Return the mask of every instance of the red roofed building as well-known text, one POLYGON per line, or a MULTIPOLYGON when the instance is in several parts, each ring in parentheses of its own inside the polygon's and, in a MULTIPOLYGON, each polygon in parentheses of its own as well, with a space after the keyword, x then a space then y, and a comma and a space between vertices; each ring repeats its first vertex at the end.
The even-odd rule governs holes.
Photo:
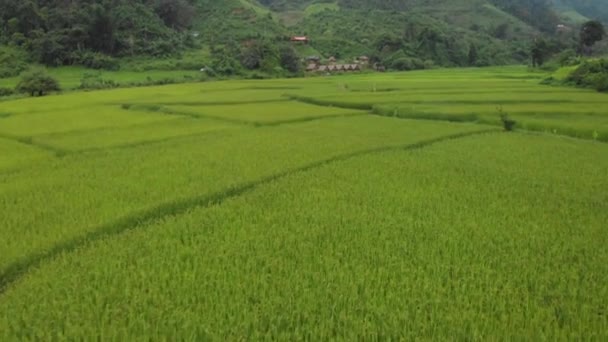
POLYGON ((294 42, 300 42, 307 43, 309 42, 309 38, 305 36, 293 36, 292 38, 291 36, 291 41, 294 42))

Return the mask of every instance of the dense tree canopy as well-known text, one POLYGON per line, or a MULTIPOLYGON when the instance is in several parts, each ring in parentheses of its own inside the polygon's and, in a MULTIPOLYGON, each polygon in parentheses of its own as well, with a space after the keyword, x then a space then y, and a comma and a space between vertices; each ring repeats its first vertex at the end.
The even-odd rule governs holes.
MULTIPOLYGON (((199 66, 213 66, 209 70, 226 74, 237 74, 246 69, 267 71, 288 70, 296 73, 302 66, 302 58, 311 55, 349 60, 360 55, 367 55, 375 62, 400 70, 416 69, 435 65, 448 66, 479 66, 529 61, 535 52, 533 42, 540 34, 549 43, 559 22, 554 3, 567 4, 569 0, 279 0, 0 0, 0 62, 0 77, 13 76, 24 70, 28 62, 36 62, 51 66, 76 64, 97 69, 116 69, 119 65, 118 58, 145 55, 162 58, 179 52, 189 46, 201 46, 212 55, 199 66), (308 35, 312 42, 306 48, 289 44, 291 35, 308 35), (301 13, 301 18, 291 23, 283 22, 292 13, 301 13), (306 10, 309 5, 315 5, 315 11, 306 10)), ((571 37, 562 38, 560 48, 576 48, 576 34, 573 29, 571 37)), ((584 47, 592 36, 581 35, 584 47)), ((554 51, 554 43, 548 44, 547 51, 554 51)), ((595 0, 584 1, 595 4, 595 0)))
POLYGON ((193 19, 194 9, 191 0, 75 0, 71 1, 53 0, 0 0, 0 42, 22 46, 31 52, 39 62, 49 65, 80 63, 85 51, 96 52, 115 56, 139 54, 162 55, 170 54, 182 41, 179 31, 186 29, 193 19))
POLYGON ((608 22, 608 2, 605 0, 555 0, 556 4, 560 5, 564 5, 574 9, 591 19, 599 20, 604 22, 608 22))
POLYGON ((605 35, 605 31, 604 27, 600 22, 596 21, 588 21, 581 27, 580 38, 582 44, 589 47, 593 46, 598 41, 602 40, 605 35))

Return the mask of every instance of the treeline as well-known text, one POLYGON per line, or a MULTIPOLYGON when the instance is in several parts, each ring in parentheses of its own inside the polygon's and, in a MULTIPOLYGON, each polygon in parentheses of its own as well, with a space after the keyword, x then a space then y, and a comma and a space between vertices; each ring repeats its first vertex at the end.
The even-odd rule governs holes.
POLYGON ((188 35, 180 33, 191 25, 196 9, 192 0, 20 0, 0 0, 0 44, 8 44, 21 47, 29 52, 35 61, 48 65, 82 64, 93 67, 109 63, 107 56, 120 56, 144 54, 158 56, 170 55, 178 47, 188 43, 188 35))

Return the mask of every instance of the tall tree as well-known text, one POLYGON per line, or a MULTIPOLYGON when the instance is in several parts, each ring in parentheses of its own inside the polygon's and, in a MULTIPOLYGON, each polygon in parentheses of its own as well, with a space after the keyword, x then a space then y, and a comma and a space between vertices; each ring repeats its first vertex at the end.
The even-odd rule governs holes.
POLYGON ((591 54, 593 45, 599 41, 603 39, 606 33, 603 24, 598 21, 593 20, 587 22, 581 27, 580 36, 580 42, 581 52, 585 54, 591 54))
POLYGON ((533 43, 531 51, 532 63, 533 67, 539 67, 543 65, 547 56, 549 51, 549 47, 546 41, 542 38, 536 38, 533 43))

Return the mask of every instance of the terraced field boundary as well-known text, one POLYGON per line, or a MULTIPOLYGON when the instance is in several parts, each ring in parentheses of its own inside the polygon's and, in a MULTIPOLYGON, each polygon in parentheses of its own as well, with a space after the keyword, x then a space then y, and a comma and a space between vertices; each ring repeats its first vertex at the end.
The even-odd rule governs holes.
POLYGON ((57 157, 63 157, 71 152, 70 151, 59 148, 46 144, 34 141, 34 137, 19 137, 0 133, 0 138, 13 141, 22 144, 30 146, 49 152, 57 157))
POLYGON ((129 105, 153 105, 168 106, 172 105, 195 106, 215 106, 236 105, 259 104, 269 103, 288 102, 290 99, 282 98, 277 99, 250 100, 236 101, 211 101, 207 102, 203 101, 182 101, 168 102, 146 103, 134 103, 112 102, 105 103, 105 105, 122 105, 120 106, 129 105))
POLYGON ((284 120, 279 120, 270 122, 241 120, 205 114, 195 113, 184 111, 175 110, 159 104, 139 105, 124 104, 122 108, 128 110, 134 110, 158 113, 169 115, 182 116, 197 119, 207 119, 225 122, 240 125, 259 127, 270 127, 288 124, 298 123, 321 120, 359 116, 367 115, 368 113, 364 112, 345 114, 341 114, 318 116, 308 116, 284 120))
POLYGON ((102 225, 88 234, 59 243, 46 252, 32 255, 9 265, 4 273, 0 275, 0 294, 4 293, 8 288, 31 270, 60 255, 84 248, 100 240, 139 228, 164 218, 183 214, 192 209, 202 207, 208 207, 219 204, 229 199, 237 197, 261 186, 297 173, 309 171, 331 163, 338 162, 370 154, 400 150, 408 151, 421 149, 436 144, 472 136, 495 133, 500 131, 496 129, 484 129, 477 131, 458 133, 421 141, 404 145, 395 145, 379 147, 340 155, 318 161, 296 168, 290 169, 252 181, 243 183, 216 193, 191 197, 181 200, 164 203, 152 208, 134 213, 107 224, 102 225))
POLYGON ((285 96, 289 99, 293 101, 315 105, 329 107, 335 107, 349 109, 365 110, 369 111, 373 110, 374 106, 373 104, 359 103, 351 103, 338 101, 334 101, 301 96, 295 95, 286 94, 285 96))
MULTIPOLYGON (((404 119, 423 120, 454 122, 464 123, 464 122, 498 126, 502 125, 498 115, 496 115, 496 120, 490 120, 480 117, 477 113, 457 114, 452 114, 437 112, 427 112, 405 111, 395 106, 387 105, 376 105, 369 103, 351 103, 292 95, 285 95, 291 100, 304 103, 328 107, 335 107, 349 109, 365 110, 370 114, 388 117, 404 119)), ((516 128, 521 130, 566 136, 579 139, 600 141, 598 142, 608 143, 608 132, 591 132, 565 127, 559 127, 537 123, 518 122, 516 128)), ((551 103, 573 103, 573 101, 563 100, 556 100, 551 103)), ((474 104, 480 102, 464 101, 456 104, 474 104)), ((451 102, 448 101, 444 102, 420 102, 423 103, 436 103, 447 104, 451 102)), ((546 103, 547 101, 533 102, 527 102, 528 103, 546 103)), ((416 102, 412 102, 404 101, 403 103, 411 104, 416 102)))

